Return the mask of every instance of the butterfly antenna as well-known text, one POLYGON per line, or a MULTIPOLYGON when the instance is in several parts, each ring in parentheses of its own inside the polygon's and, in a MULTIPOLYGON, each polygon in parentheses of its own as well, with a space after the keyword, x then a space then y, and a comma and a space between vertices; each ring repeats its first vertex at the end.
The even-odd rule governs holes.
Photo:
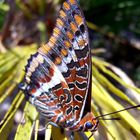
MULTIPOLYGON (((121 110, 110 113, 102 115, 96 117, 94 118, 99 120, 99 118, 103 120, 120 120, 120 118, 116 117, 118 118, 100 118, 103 117, 114 114, 127 110, 140 107, 140 103, 139 105, 129 107, 121 110)), ((88 139, 90 139, 93 135, 93 133, 92 133, 88 139)))
POLYGON ((122 120, 118 117, 114 118, 100 118, 97 120, 122 120))
POLYGON ((127 110, 140 107, 140 103, 139 105, 129 107, 121 110, 117 111, 111 113, 105 114, 95 117, 95 119, 99 119, 98 118, 110 115, 114 114, 127 110))

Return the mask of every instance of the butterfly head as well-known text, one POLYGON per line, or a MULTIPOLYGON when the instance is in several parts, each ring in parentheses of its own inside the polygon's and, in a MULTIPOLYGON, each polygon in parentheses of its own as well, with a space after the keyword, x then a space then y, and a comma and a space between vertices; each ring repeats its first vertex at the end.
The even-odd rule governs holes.
POLYGON ((95 118, 93 114, 93 113, 90 112, 88 113, 81 119, 79 123, 75 125, 71 128, 72 130, 81 131, 89 131, 93 132, 97 130, 97 128, 99 121, 96 119, 95 118))
POLYGON ((98 122, 99 124, 98 120, 95 120, 94 117, 91 121, 87 121, 85 124, 85 130, 89 130, 89 131, 93 132, 97 130, 98 122))

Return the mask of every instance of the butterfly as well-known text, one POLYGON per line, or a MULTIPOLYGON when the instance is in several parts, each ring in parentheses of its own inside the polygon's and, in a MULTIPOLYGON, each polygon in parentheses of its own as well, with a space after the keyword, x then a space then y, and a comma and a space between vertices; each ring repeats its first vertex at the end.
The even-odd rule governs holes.
POLYGON ((29 97, 29 101, 33 104, 42 115, 45 116, 50 124, 64 128, 68 131, 89 131, 93 132, 97 130, 98 122, 94 115, 90 110, 91 82, 91 67, 90 48, 89 41, 88 32, 84 16, 76 0, 66 0, 63 4, 59 12, 55 27, 53 31, 52 35, 47 43, 39 48, 37 52, 28 59, 28 63, 25 68, 25 74, 23 82, 19 86, 22 91, 29 97))

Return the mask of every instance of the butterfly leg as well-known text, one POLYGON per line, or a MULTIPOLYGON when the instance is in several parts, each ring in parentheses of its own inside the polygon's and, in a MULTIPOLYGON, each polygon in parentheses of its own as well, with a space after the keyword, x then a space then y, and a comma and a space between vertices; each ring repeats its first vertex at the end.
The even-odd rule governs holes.
POLYGON ((65 133, 67 135, 65 136, 69 139, 67 140, 74 140, 74 132, 72 131, 67 131, 67 129, 65 133))

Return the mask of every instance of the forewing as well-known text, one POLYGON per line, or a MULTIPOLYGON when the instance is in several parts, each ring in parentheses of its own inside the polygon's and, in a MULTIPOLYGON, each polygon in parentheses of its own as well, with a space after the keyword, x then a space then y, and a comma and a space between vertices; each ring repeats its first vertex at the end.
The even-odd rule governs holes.
POLYGON ((91 68, 90 67, 90 52, 87 29, 84 17, 78 5, 76 0, 66 0, 68 1, 64 2, 62 7, 60 11, 59 10, 59 15, 56 22, 56 26, 53 31, 53 33, 49 41, 46 45, 41 47, 38 51, 43 54, 48 54, 48 52, 52 54, 56 54, 51 58, 49 58, 53 61, 55 60, 52 60, 58 58, 61 60, 61 64, 59 64, 55 63, 61 72, 66 81, 68 86, 70 90, 69 98, 70 104, 68 105, 71 105, 75 120, 79 120, 82 116, 87 96, 88 92, 90 75, 89 74, 91 68))

